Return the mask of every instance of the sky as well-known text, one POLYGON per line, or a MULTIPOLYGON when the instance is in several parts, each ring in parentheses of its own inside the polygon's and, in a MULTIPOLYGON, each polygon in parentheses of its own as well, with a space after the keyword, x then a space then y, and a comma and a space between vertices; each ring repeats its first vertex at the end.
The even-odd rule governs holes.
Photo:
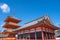
POLYGON ((1 26, 5 23, 4 21, 7 17, 8 16, 12 16, 14 14, 15 17, 21 20, 23 20, 18 24, 22 26, 23 24, 36 19, 45 15, 46 15, 47 13, 50 18, 53 24, 58 27, 60 26, 59 23, 60 25, 60 0, 0 0, 0 30, 3 31, 5 29, 1 26))

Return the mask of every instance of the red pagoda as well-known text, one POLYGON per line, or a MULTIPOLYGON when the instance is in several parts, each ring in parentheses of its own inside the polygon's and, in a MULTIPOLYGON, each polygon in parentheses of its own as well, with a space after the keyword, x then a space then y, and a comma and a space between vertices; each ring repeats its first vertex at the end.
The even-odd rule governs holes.
MULTIPOLYGON (((12 40, 12 38, 15 38, 15 32, 7 32, 9 31, 13 31, 11 30, 16 29, 20 27, 18 24, 21 20, 19 20, 13 17, 8 16, 5 21, 5 25, 4 23, 3 28, 6 28, 6 30, 4 30, 4 34, 10 34, 5 38, 4 39, 8 40, 9 37, 10 39, 11 40, 12 40)), ((16 39, 14 39, 14 40, 15 40, 16 39)))

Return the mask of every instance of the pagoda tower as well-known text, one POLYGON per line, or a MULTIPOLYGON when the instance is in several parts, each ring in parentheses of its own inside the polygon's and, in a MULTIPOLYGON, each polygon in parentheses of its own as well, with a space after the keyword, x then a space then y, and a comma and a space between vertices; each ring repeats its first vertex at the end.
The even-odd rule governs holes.
POLYGON ((7 34, 8 33, 10 37, 12 36, 13 37, 14 36, 13 33, 10 33, 6 31, 6 30, 11 31, 14 29, 21 27, 17 24, 22 21, 20 20, 19 20, 14 17, 12 17, 8 16, 5 20, 4 22, 6 23, 3 25, 4 26, 2 27, 7 29, 5 30, 7 34))

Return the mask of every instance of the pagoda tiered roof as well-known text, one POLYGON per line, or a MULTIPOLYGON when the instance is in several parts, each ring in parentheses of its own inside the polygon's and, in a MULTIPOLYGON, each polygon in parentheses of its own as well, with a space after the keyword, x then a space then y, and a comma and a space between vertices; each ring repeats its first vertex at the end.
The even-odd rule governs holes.
POLYGON ((14 17, 12 17, 8 16, 5 21, 5 25, 4 23, 3 28, 8 28, 13 29, 21 27, 17 24, 22 20, 19 20, 14 17))
POLYGON ((11 24, 7 23, 9 24, 4 24, 3 27, 6 28, 11 28, 16 29, 14 28, 19 28, 20 26, 16 24, 11 24))
POLYGON ((13 17, 8 16, 5 21, 6 22, 11 22, 18 23, 22 20, 19 20, 13 17))

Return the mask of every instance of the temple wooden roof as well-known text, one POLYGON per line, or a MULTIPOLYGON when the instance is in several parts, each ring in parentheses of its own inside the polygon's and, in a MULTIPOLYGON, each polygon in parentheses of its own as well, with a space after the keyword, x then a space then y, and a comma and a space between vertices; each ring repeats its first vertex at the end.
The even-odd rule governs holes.
POLYGON ((11 22, 18 23, 22 20, 19 20, 13 17, 8 16, 5 21, 6 22, 11 22))

